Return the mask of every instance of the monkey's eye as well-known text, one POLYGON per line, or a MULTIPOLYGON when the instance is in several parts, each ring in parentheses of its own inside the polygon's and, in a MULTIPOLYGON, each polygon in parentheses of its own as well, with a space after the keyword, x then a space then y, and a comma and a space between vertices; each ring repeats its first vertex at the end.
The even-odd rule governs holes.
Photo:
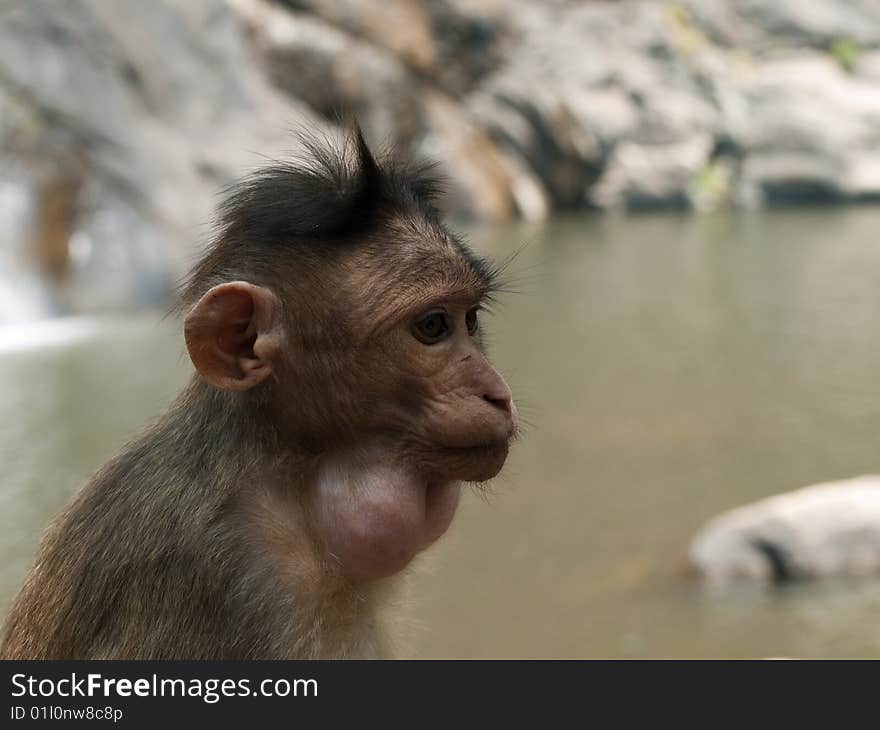
POLYGON ((413 327, 413 333, 416 338, 424 344, 430 345, 435 344, 446 338, 452 331, 452 321, 446 313, 441 311, 436 311, 428 314, 416 321, 413 327))
POLYGON ((475 307, 467 311, 465 318, 466 327, 469 335, 474 335, 478 328, 478 307, 475 307))

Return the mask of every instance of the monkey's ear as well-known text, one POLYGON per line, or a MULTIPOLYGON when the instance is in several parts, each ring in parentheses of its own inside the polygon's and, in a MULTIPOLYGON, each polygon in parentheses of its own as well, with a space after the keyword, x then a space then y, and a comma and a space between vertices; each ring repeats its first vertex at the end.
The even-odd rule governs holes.
POLYGON ((219 284, 212 288, 202 297, 185 318, 184 331, 187 348, 195 368, 206 381, 218 388, 230 390, 244 390, 254 387, 270 375, 284 345, 284 334, 281 322, 281 305, 272 290, 241 281, 219 284))

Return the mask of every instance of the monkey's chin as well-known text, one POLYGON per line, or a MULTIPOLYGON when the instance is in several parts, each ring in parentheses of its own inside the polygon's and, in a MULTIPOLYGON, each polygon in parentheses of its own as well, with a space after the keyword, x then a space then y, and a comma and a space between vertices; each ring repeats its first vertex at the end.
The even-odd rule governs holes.
POLYGON ((455 470, 454 478, 470 482, 483 482, 494 478, 501 470, 507 458, 509 450, 509 444, 506 440, 477 446, 454 449, 450 461, 455 470))

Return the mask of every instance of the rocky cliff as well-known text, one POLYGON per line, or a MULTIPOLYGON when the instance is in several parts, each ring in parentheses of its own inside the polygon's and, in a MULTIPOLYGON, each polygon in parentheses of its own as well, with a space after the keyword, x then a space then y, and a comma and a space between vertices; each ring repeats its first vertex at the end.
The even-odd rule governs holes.
POLYGON ((484 218, 541 217, 558 208, 671 206, 699 208, 822 199, 865 199, 880 195, 880 4, 867 0, 681 0, 677 2, 597 2, 506 0, 400 0, 378 3, 366 0, 234 0, 260 61, 274 85, 326 117, 339 108, 357 111, 372 134, 441 158, 456 185, 456 209, 484 218))
POLYGON ((31 314, 132 308, 162 300, 199 240, 204 239, 216 188, 294 142, 288 131, 298 125, 331 127, 339 115, 357 114, 370 138, 440 160, 451 184, 450 211, 480 219, 543 218, 556 209, 671 207, 699 209, 822 200, 868 200, 880 197, 880 4, 870 0, 693 0, 663 1, 483 0, 124 0, 17 0, 0 10, 0 272, 32 262, 20 276, 0 278, 0 322, 31 314))

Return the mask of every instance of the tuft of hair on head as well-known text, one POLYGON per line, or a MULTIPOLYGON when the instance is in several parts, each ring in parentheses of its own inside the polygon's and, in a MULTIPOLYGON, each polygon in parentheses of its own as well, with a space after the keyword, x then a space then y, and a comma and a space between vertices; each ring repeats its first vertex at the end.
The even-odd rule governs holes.
POLYGON ((330 250, 362 238, 391 216, 402 213, 423 217, 438 225, 440 218, 436 205, 444 188, 433 163, 414 163, 390 151, 377 159, 367 144, 359 126, 353 122, 340 138, 302 131, 297 136, 302 151, 287 162, 275 160, 228 186, 221 193, 215 237, 181 285, 178 310, 196 302, 207 289, 225 279, 240 277, 270 268, 275 253, 286 250, 295 255, 330 250))

